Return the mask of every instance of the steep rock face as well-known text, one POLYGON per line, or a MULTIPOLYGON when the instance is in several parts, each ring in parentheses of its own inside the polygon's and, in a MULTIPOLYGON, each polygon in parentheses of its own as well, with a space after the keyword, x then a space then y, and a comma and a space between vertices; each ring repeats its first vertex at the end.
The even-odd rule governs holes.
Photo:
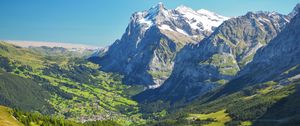
POLYGON ((246 15, 231 19, 226 21, 216 29, 212 35, 197 44, 190 44, 186 46, 180 51, 176 57, 174 68, 170 78, 158 89, 147 91, 135 97, 137 99, 141 101, 147 100, 150 101, 160 99, 173 101, 180 100, 191 100, 231 80, 245 65, 251 61, 256 51, 265 45, 279 33, 289 21, 289 17, 273 12, 272 13, 266 12, 260 12, 256 13, 249 12, 246 15))
POLYGON ((300 3, 298 3, 294 8, 292 12, 288 14, 290 15, 287 15, 291 18, 292 18, 298 14, 298 10, 300 9, 300 3))
POLYGON ((146 11, 137 12, 132 15, 131 20, 126 30, 121 39, 112 44, 107 50, 101 51, 91 56, 90 60, 101 65, 101 70, 109 72, 118 72, 125 75, 124 82, 127 84, 141 84, 148 85, 148 87, 153 88, 159 87, 169 76, 173 68, 174 60, 176 54, 185 44, 196 42, 206 37, 219 25, 229 18, 204 10, 195 11, 182 5, 174 10, 168 10, 160 2, 158 5, 153 7, 146 11))
POLYGON ((218 94, 230 93, 236 91, 245 87, 264 82, 271 81, 275 81, 282 85, 288 84, 288 82, 293 80, 300 79, 300 36, 299 38, 300 32, 300 19, 299 8, 297 13, 291 21, 281 33, 275 38, 266 46, 258 50, 251 63, 250 63, 240 72, 238 76, 225 86, 223 90, 218 94))

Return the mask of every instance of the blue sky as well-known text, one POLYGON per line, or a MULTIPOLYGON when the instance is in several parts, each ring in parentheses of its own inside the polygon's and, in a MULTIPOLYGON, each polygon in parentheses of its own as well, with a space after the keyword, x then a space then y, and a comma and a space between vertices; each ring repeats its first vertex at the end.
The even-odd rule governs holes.
POLYGON ((185 5, 197 10, 203 8, 225 16, 237 16, 242 15, 249 11, 276 11, 285 14, 289 13, 297 3, 300 3, 300 0, 0 0, 0 40, 18 40, 41 41, 52 41, 59 42, 78 43, 91 45, 104 46, 111 44, 117 39, 120 38, 128 24, 131 14, 137 11, 145 10, 155 5, 159 2, 163 2, 168 9, 173 9, 180 5, 185 5))

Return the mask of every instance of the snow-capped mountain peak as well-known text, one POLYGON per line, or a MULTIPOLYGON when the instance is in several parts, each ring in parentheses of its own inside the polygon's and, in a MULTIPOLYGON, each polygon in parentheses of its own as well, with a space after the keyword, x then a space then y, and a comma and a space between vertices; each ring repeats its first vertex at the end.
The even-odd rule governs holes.
POLYGON ((183 5, 179 5, 181 6, 178 6, 175 10, 183 13, 187 12, 191 11, 189 12, 194 12, 194 10, 193 9, 183 5))
POLYGON ((168 11, 165 7, 161 1, 160 3, 159 3, 155 6, 154 6, 148 10, 148 12, 147 17, 151 18, 155 18, 155 16, 162 15, 167 15, 168 13, 168 11))
POLYGON ((156 11, 162 10, 166 10, 166 9, 163 3, 161 2, 160 2, 156 5, 151 7, 150 10, 158 10, 156 11))
MULTIPOLYGON (((142 29, 145 29, 142 31, 146 31, 147 30, 154 25, 158 24, 158 21, 162 19, 164 17, 168 17, 169 11, 170 10, 167 10, 163 4, 163 3, 160 2, 155 6, 152 7, 148 10, 140 12, 135 13, 134 16, 136 16, 138 21, 137 22, 142 29)), ((133 20, 136 20, 134 17, 133 20)))
POLYGON ((212 32, 214 28, 219 26, 222 22, 230 18, 223 16, 222 16, 209 11, 204 9, 201 9, 197 11, 194 11, 193 9, 183 6, 181 6, 176 9, 183 17, 187 19, 187 21, 191 27, 192 28, 196 30, 204 31, 208 31, 212 32))
POLYGON ((201 15, 209 17, 216 20, 224 20, 228 19, 228 17, 222 16, 210 11, 203 9, 199 9, 201 10, 197 10, 197 13, 201 14, 201 15))
POLYGON ((230 18, 226 17, 225 17, 209 11, 207 10, 201 9, 197 11, 196 11, 191 8, 182 5, 173 10, 168 10, 162 3, 158 3, 157 5, 152 7, 148 10, 140 12, 135 13, 136 18, 133 18, 138 24, 142 30, 140 30, 146 32, 150 27, 154 26, 158 27, 161 31, 175 32, 188 37, 194 37, 205 36, 209 33, 210 33, 224 21, 230 18))

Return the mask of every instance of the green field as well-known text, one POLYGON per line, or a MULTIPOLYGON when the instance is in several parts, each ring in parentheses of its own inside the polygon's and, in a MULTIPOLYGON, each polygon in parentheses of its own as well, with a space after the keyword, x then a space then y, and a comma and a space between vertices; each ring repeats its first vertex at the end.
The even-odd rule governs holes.
POLYGON ((225 126, 225 123, 231 121, 231 117, 226 112, 226 110, 221 110, 213 113, 203 114, 189 114, 188 120, 206 120, 210 119, 214 121, 208 124, 203 125, 206 126, 225 126))

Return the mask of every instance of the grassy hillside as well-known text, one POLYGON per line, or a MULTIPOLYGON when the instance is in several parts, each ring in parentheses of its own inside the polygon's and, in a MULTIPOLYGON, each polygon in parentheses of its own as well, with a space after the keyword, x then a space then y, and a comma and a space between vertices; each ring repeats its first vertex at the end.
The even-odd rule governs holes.
POLYGON ((29 79, 23 78, 0 70, 0 104, 22 109, 25 110, 36 110, 38 111, 51 113, 51 109, 49 108, 50 104, 44 99, 50 99, 50 93, 48 92, 35 82, 29 79))
POLYGON ((12 110, 6 107, 2 106, 0 106, 0 126, 23 126, 23 124, 19 122, 16 118, 12 116, 12 110))
POLYGON ((30 66, 36 69, 38 68, 42 68, 43 67, 43 63, 45 60, 45 58, 37 53, 30 51, 27 49, 23 48, 13 45, 4 42, 0 42, 0 53, 2 57, 5 57, 15 62, 11 62, 11 64, 20 64, 30 66))
MULTIPOLYGON (((1 79, 5 79, 2 88, 2 90, 10 92, 0 94, 0 98, 4 98, 8 101, 5 105, 33 111, 38 111, 45 114, 55 114, 56 116, 78 121, 103 120, 110 119, 115 120, 119 123, 126 125, 133 123, 131 122, 140 123, 144 122, 140 118, 139 109, 137 103, 129 98, 131 93, 127 93, 136 87, 125 86, 121 82, 122 76, 110 73, 105 73, 98 70, 99 66, 88 62, 82 57, 76 57, 70 56, 70 52, 58 55, 54 55, 52 48, 44 48, 41 50, 49 50, 44 53, 40 53, 41 49, 35 50, 22 48, 2 42, 0 42, 0 68, 2 68, 2 75, 1 79), (27 92, 22 92, 25 88, 27 92), (52 111, 42 111, 47 109, 52 111), (28 98, 24 93, 28 94, 28 98), (38 109, 36 108, 44 108, 45 109, 38 109), (9 82, 11 85, 7 86, 9 82)), ((54 49, 54 52, 58 51, 62 49, 54 49)))
POLYGON ((204 126, 224 126, 227 122, 231 121, 231 120, 230 116, 226 112, 226 110, 221 110, 216 112, 204 114, 189 114, 189 117, 188 115, 187 120, 192 121, 207 121, 207 124, 204 124, 204 126), (208 121, 210 120, 211 122, 208 121))
POLYGON ((180 109, 173 109, 172 112, 163 119, 151 125, 158 125, 156 124, 166 125, 170 125, 174 124, 179 125, 184 125, 188 124, 193 125, 260 125, 264 126, 269 125, 295 125, 300 123, 299 117, 300 115, 298 109, 300 107, 300 103, 298 99, 300 95, 300 80, 296 79, 289 82, 284 85, 282 85, 277 82, 272 81, 264 83, 249 87, 235 93, 219 98, 210 102, 209 98, 210 94, 203 97, 180 109))

